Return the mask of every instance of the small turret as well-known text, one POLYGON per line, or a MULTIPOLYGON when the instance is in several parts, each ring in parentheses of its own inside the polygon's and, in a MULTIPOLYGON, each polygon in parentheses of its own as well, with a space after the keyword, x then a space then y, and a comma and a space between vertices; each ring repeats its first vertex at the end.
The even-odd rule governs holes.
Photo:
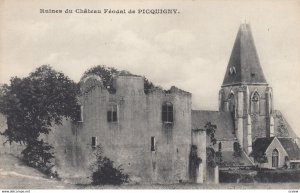
POLYGON ((126 71, 121 71, 117 77, 115 77, 114 82, 114 86, 116 90, 117 94, 126 95, 136 95, 143 94, 144 92, 144 78, 140 76, 131 74, 130 72, 126 71))

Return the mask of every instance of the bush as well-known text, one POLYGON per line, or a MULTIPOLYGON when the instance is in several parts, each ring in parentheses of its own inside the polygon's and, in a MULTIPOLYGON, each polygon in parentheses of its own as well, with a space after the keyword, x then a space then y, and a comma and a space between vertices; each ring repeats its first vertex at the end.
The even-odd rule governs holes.
POLYGON ((262 171, 258 171, 257 175, 255 176, 255 180, 259 182, 269 183, 270 182, 300 182, 300 170, 260 170, 262 171))
POLYGON ((242 151, 241 147, 239 143, 235 142, 234 145, 234 151, 233 156, 236 157, 241 157, 242 155, 242 151))
POLYGON ((206 162, 208 167, 215 168, 217 164, 216 161, 216 154, 213 148, 209 147, 207 147, 206 150, 206 155, 207 157, 206 162))
POLYGON ((219 181, 222 183, 237 183, 235 182, 244 183, 250 183, 254 182, 265 183, 274 183, 295 182, 300 182, 300 170, 280 170, 260 169, 261 168, 254 170, 247 170, 225 171, 220 171, 219 174, 219 181))
POLYGON ((53 161, 54 157, 53 152, 53 147, 47 143, 43 142, 43 140, 39 141, 33 141, 27 145, 27 146, 22 152, 23 156, 22 160, 25 164, 29 166, 37 169, 43 173, 49 176, 53 177, 58 178, 58 176, 57 172, 53 172, 52 169, 54 166, 53 161))
POLYGON ((219 171, 219 182, 222 183, 253 183, 254 181, 255 176, 249 172, 250 173, 246 173, 239 171, 241 170, 236 170, 238 171, 219 171))
POLYGON ((94 154, 96 157, 96 161, 91 165, 92 175, 92 184, 95 185, 120 185, 129 181, 129 177, 128 175, 123 173, 123 168, 122 170, 121 165, 116 168, 114 167, 114 163, 108 158, 103 156, 102 146, 97 146, 95 150, 94 154))

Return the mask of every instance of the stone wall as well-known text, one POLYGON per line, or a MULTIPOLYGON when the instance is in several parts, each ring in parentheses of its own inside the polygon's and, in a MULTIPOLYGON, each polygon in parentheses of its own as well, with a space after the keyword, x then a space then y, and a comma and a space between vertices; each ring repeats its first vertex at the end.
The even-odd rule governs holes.
POLYGON ((260 165, 263 168, 268 168, 272 169, 272 153, 275 148, 279 153, 278 168, 282 168, 285 164, 285 156, 288 156, 286 152, 282 146, 277 138, 274 138, 274 139, 267 149, 266 151, 267 163, 264 163, 260 165))
POLYGON ((220 111, 230 111, 230 105, 233 101, 235 108, 235 128, 237 137, 240 144, 243 148, 248 154, 252 152, 252 142, 258 137, 266 137, 270 136, 271 129, 270 118, 274 112, 273 108, 272 89, 265 85, 244 85, 242 86, 239 85, 235 86, 227 86, 222 88, 219 93, 219 105, 220 111), (259 99, 258 106, 254 107, 254 103, 251 99, 254 93, 258 93, 259 99), (230 97, 231 93, 234 95, 234 99, 231 102, 230 97), (257 109, 256 113, 254 113, 255 109, 257 109))
POLYGON ((82 88, 83 94, 79 99, 80 104, 83 106, 82 121, 74 125, 67 121, 62 126, 58 126, 56 130, 59 140, 56 141, 58 160, 61 169, 66 170, 70 170, 70 173, 78 173, 79 176, 89 176, 90 172, 88 169, 91 162, 90 158, 93 151, 92 137, 95 137, 97 143, 103 146, 105 156, 113 160, 117 166, 122 165, 124 172, 129 174, 134 181, 140 182, 163 183, 171 183, 189 180, 188 171, 189 157, 191 142, 191 94, 174 87, 167 91, 156 89, 146 95, 143 88, 144 82, 143 77, 133 76, 120 76, 115 80, 116 90, 116 94, 111 94, 102 86, 101 81, 95 80, 86 85, 82 82, 82 88), (166 102, 173 103, 173 108, 174 120, 172 124, 164 124, 162 121, 162 105, 166 102), (117 107, 117 122, 108 122, 107 117, 107 113, 113 106, 117 107), (155 148, 153 152, 151 149, 151 137, 155 137, 155 148))
POLYGON ((221 151, 234 151, 233 145, 236 141, 237 143, 237 140, 217 140, 216 144, 213 147, 215 151, 219 151, 219 143, 221 143, 221 151))

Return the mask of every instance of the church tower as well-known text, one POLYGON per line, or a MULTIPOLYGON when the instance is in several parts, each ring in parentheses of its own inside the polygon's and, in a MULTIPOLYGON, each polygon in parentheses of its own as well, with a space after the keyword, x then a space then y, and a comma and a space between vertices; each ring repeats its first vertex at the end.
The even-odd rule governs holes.
POLYGON ((252 150, 252 142, 258 137, 270 137, 274 135, 273 103, 272 89, 268 84, 263 73, 257 53, 249 24, 241 24, 235 40, 234 44, 227 68, 223 83, 219 93, 219 110, 224 112, 228 111, 232 113, 232 116, 235 121, 235 125, 232 132, 235 134, 241 146, 245 151, 246 153, 250 154, 252 150))

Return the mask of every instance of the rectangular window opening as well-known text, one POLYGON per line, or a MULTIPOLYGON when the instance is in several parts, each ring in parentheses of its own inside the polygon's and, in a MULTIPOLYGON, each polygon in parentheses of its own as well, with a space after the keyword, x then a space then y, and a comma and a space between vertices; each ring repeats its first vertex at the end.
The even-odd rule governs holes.
POLYGON ((111 106, 107 112, 107 121, 110 122, 117 122, 118 120, 117 110, 117 106, 115 105, 113 106, 111 106))
POLYGON ((153 135, 151 138, 151 151, 155 151, 155 137, 153 135))
POLYGON ((97 145, 97 141, 96 140, 97 138, 96 137, 92 137, 92 146, 94 149, 97 145))
POLYGON ((173 105, 169 103, 165 104, 163 104, 162 107, 162 121, 165 123, 173 123, 174 119, 173 121, 173 105))
POLYGON ((115 122, 117 121, 117 112, 115 110, 112 114, 112 121, 115 122))

